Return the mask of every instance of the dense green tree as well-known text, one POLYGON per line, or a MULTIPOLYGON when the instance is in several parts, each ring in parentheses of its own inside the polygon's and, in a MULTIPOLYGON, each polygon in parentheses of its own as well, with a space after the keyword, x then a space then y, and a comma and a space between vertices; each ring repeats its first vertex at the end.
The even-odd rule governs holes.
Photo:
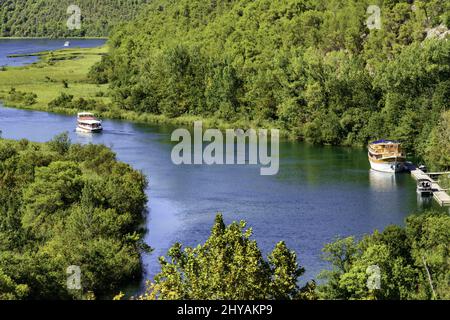
POLYGON ((325 259, 332 264, 333 269, 325 271, 320 276, 327 280, 319 289, 321 298, 329 299, 447 299, 450 292, 448 253, 450 249, 450 235, 448 227, 450 218, 447 214, 428 213, 407 218, 405 228, 390 226, 382 232, 375 231, 372 235, 365 236, 361 241, 357 242, 353 237, 341 239, 324 247, 325 259), (368 286, 369 277, 374 274, 370 267, 375 265, 379 272, 379 288, 368 286))
POLYGON ((450 169, 450 111, 446 111, 443 115, 437 126, 433 128, 429 135, 429 139, 427 139, 425 148, 424 149, 424 157, 428 163, 436 164, 434 165, 438 168, 445 169, 450 169))
POLYGON ((168 258, 162 257, 160 261, 162 270, 148 286, 147 291, 140 299, 230 299, 234 300, 251 299, 292 299, 300 296, 301 291, 297 285, 298 277, 303 274, 304 269, 298 266, 296 254, 288 249, 283 242, 278 243, 266 261, 263 257, 255 241, 250 239, 252 233, 251 229, 245 230, 245 222, 235 223, 225 226, 222 216, 218 215, 209 237, 204 244, 193 248, 182 248, 181 244, 177 243, 168 251, 168 258))
POLYGON ((0 270, 0 300, 15 300, 20 299, 24 297, 28 294, 28 287, 25 285, 18 285, 11 280, 8 276, 3 273, 1 269, 0 270))
POLYGON ((61 37, 86 36, 91 37, 108 36, 110 30, 118 24, 122 22, 128 21, 135 17, 146 4, 149 0, 79 0, 75 2, 67 0, 2 0, 0 4, 0 36, 7 37, 61 37), (81 29, 68 30, 67 23, 70 16, 67 12, 68 8, 71 4, 75 4, 81 9, 81 29))
POLYGON ((123 284, 139 277, 141 273, 140 252, 149 248, 142 241, 142 233, 139 227, 146 202, 145 188, 147 183, 145 177, 125 164, 117 161, 114 153, 104 146, 71 144, 66 133, 45 144, 32 143, 25 140, 15 142, 0 140, 0 299, 60 299, 101 297, 117 292, 123 284), (66 269, 73 265, 81 267, 82 290, 68 290, 66 269))

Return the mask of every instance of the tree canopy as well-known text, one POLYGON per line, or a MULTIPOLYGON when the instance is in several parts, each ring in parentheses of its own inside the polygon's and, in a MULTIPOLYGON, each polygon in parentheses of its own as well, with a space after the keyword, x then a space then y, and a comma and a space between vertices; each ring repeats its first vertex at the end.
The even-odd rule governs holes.
POLYGON ((226 227, 222 215, 217 215, 211 234, 205 243, 194 248, 183 248, 180 243, 176 243, 168 252, 168 258, 160 257, 161 271, 155 278, 153 282, 149 282, 146 294, 139 299, 154 299, 235 300, 290 299, 298 298, 307 293, 311 285, 305 287, 304 292, 297 286, 298 278, 303 274, 304 269, 298 265, 296 253, 289 250, 284 242, 278 243, 265 261, 255 240, 251 240, 252 229, 245 230, 245 222, 235 222, 226 227))
POLYGON ((110 54, 92 69, 91 78, 101 83, 110 82, 114 99, 120 108, 145 113, 161 114, 171 117, 186 115, 214 118, 246 125, 277 126, 294 137, 322 144, 364 144, 371 139, 390 138, 403 140, 408 151, 423 157, 423 144, 448 104, 450 64, 450 43, 430 31, 437 26, 447 29, 448 21, 449 3, 444 1, 376 1, 381 10, 381 29, 369 29, 367 8, 374 1, 310 0, 271 1, 267 0, 248 1, 184 0, 179 1, 157 0, 148 5, 141 15, 131 22, 115 30, 109 39, 110 54))
POLYGON ((86 36, 91 37, 108 36, 111 29, 123 22, 130 21, 137 15, 148 0, 79 0, 75 1, 65 0, 2 0, 0 3, 0 36, 7 37, 80 37, 86 36), (70 16, 67 12, 70 5, 76 4, 81 9, 81 29, 70 30, 67 26, 67 22, 70 16))
POLYGON ((139 227, 146 202, 145 188, 146 180, 144 176, 127 165, 116 160, 114 153, 104 146, 71 144, 65 133, 46 144, 32 143, 26 140, 15 141, 0 140, 0 299, 54 299, 85 298, 93 295, 100 297, 117 292, 122 285, 139 278, 141 273, 140 251, 148 248, 143 243, 139 227), (82 290, 71 291, 67 287, 67 269, 71 266, 80 266, 82 290))
POLYGON ((325 259, 332 264, 333 269, 324 271, 321 276, 325 281, 324 285, 319 288, 319 297, 327 299, 380 299, 384 300, 433 299, 441 299, 446 300, 450 298, 450 267, 449 263, 450 245, 450 219, 449 214, 427 213, 408 217, 404 228, 397 226, 389 226, 382 232, 375 231, 372 235, 367 235, 359 242, 353 237, 339 239, 335 242, 327 245, 323 250, 325 259), (371 288, 367 285, 372 272, 368 268, 375 265, 379 271, 379 288, 371 288))

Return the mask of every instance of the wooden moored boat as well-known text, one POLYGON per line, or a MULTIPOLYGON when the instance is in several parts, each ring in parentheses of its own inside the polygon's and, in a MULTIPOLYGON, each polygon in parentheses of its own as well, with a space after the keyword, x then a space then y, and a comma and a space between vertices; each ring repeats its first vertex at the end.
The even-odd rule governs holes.
POLYGON ((368 149, 368 153, 369 161, 373 170, 384 172, 394 173, 403 171, 405 168, 406 159, 406 155, 398 141, 388 140, 379 140, 369 144, 368 149))

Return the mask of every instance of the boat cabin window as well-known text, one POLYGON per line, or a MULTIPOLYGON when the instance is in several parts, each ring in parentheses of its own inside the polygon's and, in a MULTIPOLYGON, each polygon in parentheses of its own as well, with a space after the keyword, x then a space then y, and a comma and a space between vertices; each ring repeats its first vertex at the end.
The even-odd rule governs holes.
POLYGON ((93 124, 85 123, 81 122, 80 125, 89 127, 94 128, 99 128, 100 126, 100 124, 93 124))

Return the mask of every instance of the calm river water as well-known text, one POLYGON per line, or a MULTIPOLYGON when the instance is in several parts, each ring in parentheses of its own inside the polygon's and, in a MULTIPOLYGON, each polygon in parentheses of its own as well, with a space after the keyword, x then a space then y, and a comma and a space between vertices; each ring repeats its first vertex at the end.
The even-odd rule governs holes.
MULTIPOLYGON (((336 147, 319 147, 297 142, 281 142, 280 147, 280 170, 277 176, 260 176, 258 166, 173 166, 170 155, 173 145, 169 140, 174 127, 138 124, 129 122, 104 120, 104 133, 90 136, 75 134, 76 119, 71 116, 7 108, 0 105, 0 128, 4 139, 28 139, 34 141, 48 141, 56 134, 68 131, 74 143, 100 143, 109 146, 116 152, 119 159, 144 172, 149 178, 149 187, 147 191, 149 198, 148 232, 146 240, 156 251, 143 257, 145 268, 144 278, 151 278, 159 271, 158 256, 163 255, 176 240, 192 247, 207 239, 216 213, 223 212, 226 222, 245 219, 253 229, 255 238, 265 254, 269 253, 278 241, 285 240, 288 246, 298 252, 298 262, 307 269, 302 282, 314 278, 320 270, 329 266, 321 259, 321 248, 337 236, 362 235, 392 224, 403 224, 405 217, 430 205, 421 203, 416 196, 414 180, 407 174, 390 175, 370 171, 366 150, 336 147)), ((62 40, 48 40, 48 47, 40 40, 22 40, 12 46, 0 39, 0 65, 8 63, 7 54, 16 53, 15 48, 23 48, 32 52, 62 46, 62 40)), ((97 46, 98 42, 90 40, 80 41, 83 46, 97 46)))

